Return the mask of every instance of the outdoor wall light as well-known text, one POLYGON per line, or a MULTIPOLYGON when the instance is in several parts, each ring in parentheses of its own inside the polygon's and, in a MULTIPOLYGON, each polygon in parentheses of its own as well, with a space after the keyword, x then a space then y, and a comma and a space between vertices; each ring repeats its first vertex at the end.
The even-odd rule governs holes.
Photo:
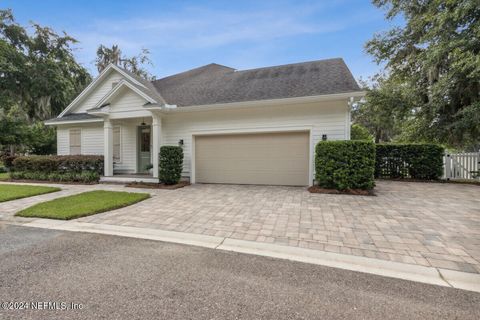
POLYGON ((327 140, 327 136, 328 135, 324 134, 322 136, 322 141, 326 141, 327 140))
POLYGON ((184 145, 184 140, 182 139, 180 139, 178 143, 181 147, 182 146, 184 145))

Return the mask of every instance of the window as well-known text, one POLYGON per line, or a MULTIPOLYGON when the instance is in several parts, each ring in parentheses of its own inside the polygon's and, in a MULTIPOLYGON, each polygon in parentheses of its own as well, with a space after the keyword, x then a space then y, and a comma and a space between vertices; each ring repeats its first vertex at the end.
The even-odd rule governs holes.
POLYGON ((113 161, 117 163, 120 163, 121 161, 121 133, 120 126, 115 126, 113 129, 113 161))
POLYGON ((150 129, 149 127, 147 128, 143 128, 141 129, 140 146, 140 151, 143 152, 150 152, 150 129))
POLYGON ((70 149, 70 155, 77 155, 81 154, 81 129, 70 129, 69 133, 70 149))

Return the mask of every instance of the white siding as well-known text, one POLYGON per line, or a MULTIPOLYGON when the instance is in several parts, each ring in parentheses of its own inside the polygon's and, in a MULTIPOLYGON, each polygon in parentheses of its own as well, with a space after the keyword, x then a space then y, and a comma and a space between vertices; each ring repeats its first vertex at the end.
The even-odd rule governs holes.
POLYGON ((138 120, 130 120, 114 121, 113 124, 121 127, 121 161, 115 164, 114 169, 115 172, 134 173, 136 172, 137 162, 137 126, 142 122, 138 120))
POLYGON ((136 110, 144 110, 143 106, 147 101, 135 92, 128 88, 122 88, 116 97, 111 101, 110 108, 110 113, 124 112, 128 112, 136 110))
POLYGON ((76 128, 81 129, 81 154, 88 155, 102 155, 104 146, 103 143, 104 138, 103 135, 103 124, 98 124, 94 125, 90 124, 82 124, 84 125, 61 126, 57 127, 57 155, 70 155, 70 149, 69 132, 71 128, 76 128))
POLYGON ((102 125, 92 126, 82 126, 82 154, 87 155, 102 155, 104 152, 104 134, 103 123, 102 125))
POLYGON ((237 132, 243 130, 259 130, 280 131, 289 127, 300 127, 307 126, 312 128, 313 146, 322 139, 322 135, 326 134, 328 140, 343 140, 348 139, 348 104, 347 100, 272 107, 249 108, 233 110, 219 110, 167 115, 162 122, 162 131, 163 135, 162 144, 167 145, 177 145, 180 139, 184 139, 184 176, 190 176, 192 133, 196 133, 210 131, 224 131, 233 130, 237 132))
POLYGON ((69 129, 64 127, 57 127, 57 154, 60 155, 68 155, 69 153, 69 129))
POLYGON ((89 109, 94 107, 96 103, 104 97, 112 88, 112 83, 120 81, 123 77, 119 72, 113 71, 110 75, 105 78, 96 88, 81 101, 78 104, 75 108, 70 111, 72 113, 80 113, 85 112, 89 109))
MULTIPOLYGON (((180 139, 184 139, 184 176, 190 176, 191 162, 192 134, 211 131, 229 131, 236 132, 260 130, 274 132, 294 127, 299 127, 311 129, 312 135, 312 149, 315 144, 322 139, 322 135, 326 134, 328 140, 341 140, 348 139, 349 127, 348 100, 323 102, 283 106, 235 109, 231 110, 221 110, 181 113, 174 113, 163 116, 162 123, 162 145, 177 145, 180 139)), ((132 173, 136 172, 137 160, 137 127, 143 120, 150 125, 151 117, 130 119, 114 120, 113 125, 121 125, 121 162, 114 166, 117 173, 125 172, 132 173)), ((82 154, 103 154, 103 123, 69 126, 58 126, 57 131, 58 154, 69 154, 68 127, 82 128, 82 154)), ((127 91, 112 103, 112 111, 118 110, 122 115, 129 105, 132 109, 136 109, 141 98, 132 92, 127 91)))

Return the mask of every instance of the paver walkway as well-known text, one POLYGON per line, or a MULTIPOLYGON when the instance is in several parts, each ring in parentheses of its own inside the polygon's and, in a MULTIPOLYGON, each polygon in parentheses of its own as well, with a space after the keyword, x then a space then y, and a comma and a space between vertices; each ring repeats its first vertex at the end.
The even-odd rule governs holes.
MULTIPOLYGON (((154 197, 129 207, 79 219, 78 221, 116 225, 141 227, 219 236, 247 240, 287 245, 413 264, 443 268, 475 273, 480 273, 480 187, 473 185, 377 181, 376 197, 337 195, 311 194, 304 188, 291 187, 226 185, 194 185, 175 190, 148 190, 154 197)), ((138 192, 147 190, 108 185, 89 186, 63 186, 73 192, 96 188, 138 192)), ((25 205, 26 199, 11 201, 9 214, 25 205)), ((0 204, 0 217, 8 204, 0 204)), ((42 200, 54 194, 33 197, 42 200)))

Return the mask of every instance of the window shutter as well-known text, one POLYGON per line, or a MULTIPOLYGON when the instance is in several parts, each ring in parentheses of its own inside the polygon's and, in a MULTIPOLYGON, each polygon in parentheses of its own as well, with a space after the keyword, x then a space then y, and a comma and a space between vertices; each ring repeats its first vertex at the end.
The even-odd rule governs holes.
POLYGON ((119 126, 113 128, 113 161, 119 163, 121 160, 121 147, 120 149, 121 143, 121 131, 119 126))
POLYGON ((77 155, 81 154, 81 129, 70 129, 69 133, 70 145, 70 155, 77 155))

